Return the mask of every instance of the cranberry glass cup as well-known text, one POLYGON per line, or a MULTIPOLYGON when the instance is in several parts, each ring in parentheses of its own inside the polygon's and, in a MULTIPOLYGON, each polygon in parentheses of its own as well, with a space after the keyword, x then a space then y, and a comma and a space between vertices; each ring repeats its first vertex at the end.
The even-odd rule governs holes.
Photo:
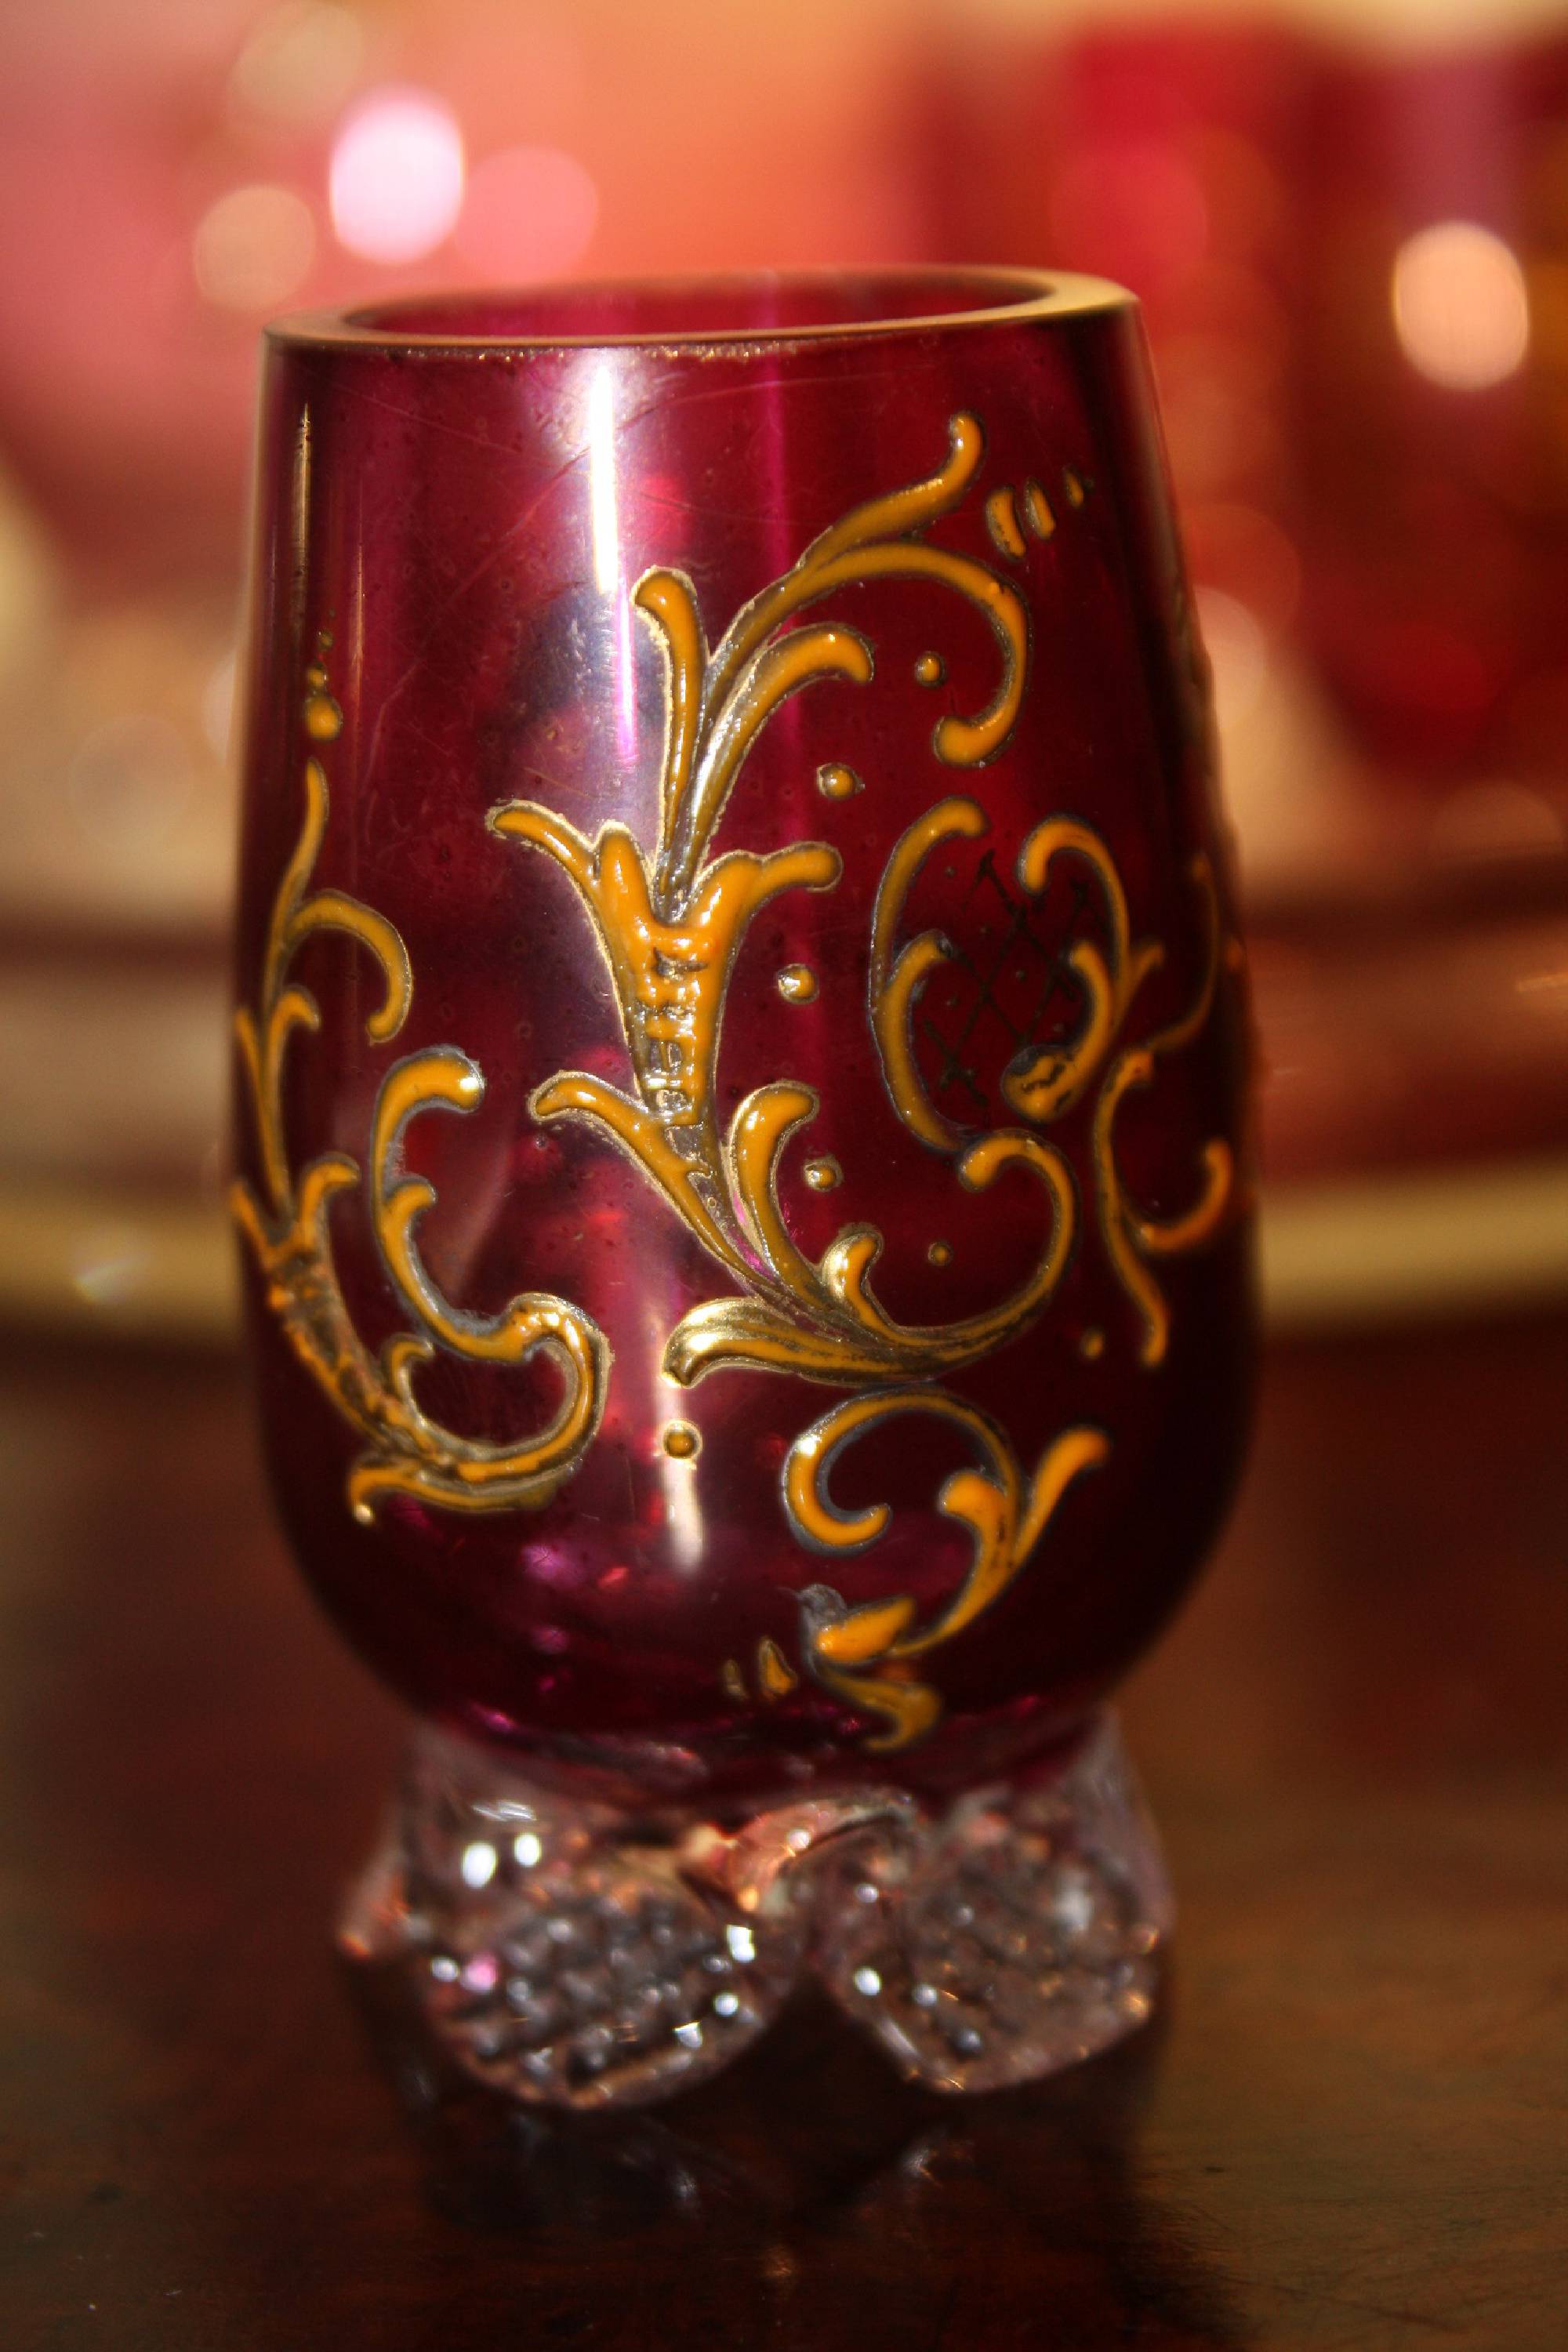
POLYGON ((1145 2016, 1170 1904, 1153 1837, 1103 1709, 1106 1693, 1168 1615, 1216 1531, 1244 1444, 1251 1343, 1244 981, 1217 830, 1207 710, 1134 302, 1100 280, 983 271, 602 287, 417 301, 276 329, 265 373, 238 950, 237 1213, 265 1441, 284 1525, 326 1610, 423 1719, 394 1829, 350 1905, 347 1948, 406 1968, 433 2025, 473 2072, 521 2097, 584 2105, 651 2096, 721 2063, 760 2030, 808 1965, 914 2075, 956 2089, 1021 2080, 1115 2039, 1145 2016))

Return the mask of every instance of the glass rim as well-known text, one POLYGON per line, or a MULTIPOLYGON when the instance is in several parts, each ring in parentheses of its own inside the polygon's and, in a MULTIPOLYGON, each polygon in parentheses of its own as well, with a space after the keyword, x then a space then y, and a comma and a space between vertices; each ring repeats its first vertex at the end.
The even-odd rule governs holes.
POLYGON ((1136 297, 1110 279, 1078 272, 1003 266, 932 264, 804 270, 756 270, 571 280, 531 286, 412 291, 374 301, 286 314, 263 329, 268 345, 288 349, 336 348, 476 357, 574 350, 652 349, 693 353, 717 350, 731 352, 1055 321, 1136 308, 1136 297), (556 327, 483 331, 440 328, 430 322, 445 311, 460 316, 502 306, 554 310, 607 300, 679 305, 731 295, 737 304, 790 294, 805 299, 854 287, 907 296, 923 285, 931 289, 930 308, 881 310, 873 299, 861 306, 869 315, 778 322, 737 318, 734 324, 658 325, 569 331, 556 327))

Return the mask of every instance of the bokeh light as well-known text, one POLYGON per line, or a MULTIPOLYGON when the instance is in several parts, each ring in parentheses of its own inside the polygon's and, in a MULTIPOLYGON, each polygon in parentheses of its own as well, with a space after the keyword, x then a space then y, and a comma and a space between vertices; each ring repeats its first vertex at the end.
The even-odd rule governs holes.
POLYGON ((201 729, 210 748, 220 762, 227 760, 231 746, 237 680, 237 648, 232 646, 212 668, 201 696, 201 729))
POLYGON ((1268 646, 1267 636, 1256 615, 1240 600, 1218 589, 1204 585, 1194 594, 1201 636, 1211 665, 1216 717, 1222 730, 1234 729, 1251 714, 1268 682, 1268 646))
POLYGON ((73 1286, 79 1297, 91 1305, 109 1307, 126 1304, 144 1284, 151 1266, 152 1254, 147 1235, 132 1224, 118 1224, 90 1229, 76 1238, 70 1252, 73 1286))
POLYGON ((465 163, 462 135, 455 116, 438 98, 416 89, 391 88, 370 92, 349 111, 332 148, 330 171, 331 207, 335 232, 345 248, 365 259, 389 264, 412 262, 434 251, 450 234, 464 202, 465 163))
POLYGON ((315 254, 315 230, 310 210, 300 194, 281 186, 258 184, 237 187, 218 197, 202 216, 193 237, 192 266, 200 292, 214 305, 245 313, 263 313, 291 295, 307 278, 315 254))
POLYGON ((1491 388, 1516 372, 1525 358, 1530 343, 1530 309, 1525 279, 1517 257, 1503 239, 1477 223, 1449 220, 1424 228, 1401 246, 1393 268, 1392 297, 1395 330, 1405 357, 1420 374, 1447 389, 1472 391, 1491 388))
POLYGON ((497 278, 536 279, 558 276, 577 265, 592 239, 598 211, 598 194, 593 179, 578 160, 559 149, 542 146, 516 146, 487 157, 473 168, 453 239, 460 257, 481 274, 497 278))
POLYGON ((352 94, 363 62, 364 35, 358 16, 335 0, 287 0, 260 17, 230 74, 230 96, 239 111, 282 122, 308 122, 331 117, 352 94))

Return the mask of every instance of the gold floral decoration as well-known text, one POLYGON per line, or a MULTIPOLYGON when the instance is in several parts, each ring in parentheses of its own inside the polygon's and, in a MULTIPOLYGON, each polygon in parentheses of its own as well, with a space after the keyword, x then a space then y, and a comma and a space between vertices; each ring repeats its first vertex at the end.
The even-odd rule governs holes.
POLYGON ((549 855, 569 877, 592 918, 611 973, 636 1090, 631 1096, 584 1072, 559 1072, 531 1097, 536 1117, 590 1118, 624 1147, 741 1290, 689 1311, 667 1342, 665 1370, 687 1385, 721 1365, 774 1370, 840 1385, 904 1380, 968 1365, 1024 1328, 1049 1300, 1073 1243, 1076 1193, 1060 1152, 1020 1129, 971 1141, 955 1156, 958 1182, 978 1192, 1013 1167, 1031 1174, 1046 1196, 1046 1238, 1033 1272, 994 1308, 942 1326, 902 1326, 881 1307, 870 1279, 884 1240, 872 1224, 847 1224, 815 1263, 795 1244, 778 1202, 780 1156, 820 1108, 812 1087, 781 1079, 750 1093, 721 1135, 712 1100, 725 992, 742 937, 756 910, 788 888, 832 889, 842 872, 838 851, 818 841, 708 859, 708 848, 751 747, 786 697, 826 677, 869 682, 873 652, 860 633, 830 622, 785 626, 839 587, 890 577, 928 580, 959 594, 987 619, 1001 656, 1001 678, 990 705, 976 716, 944 715, 933 730, 933 752, 946 764, 970 768, 994 756, 1013 727, 1024 690, 1029 642, 1024 605, 1016 590, 974 559, 928 543, 921 533, 961 503, 981 462, 984 436, 972 416, 952 419, 947 460, 931 478, 864 504, 816 539, 786 573, 746 604, 710 651, 690 582, 669 570, 646 573, 634 599, 660 637, 668 684, 659 832, 650 855, 622 824, 606 823, 593 842, 541 803, 513 800, 490 813, 496 833, 549 855))
POLYGON ((850 1399, 824 1414, 795 1440, 784 1465, 785 1509, 797 1538, 815 1549, 852 1554, 875 1542, 889 1524, 889 1507, 879 1502, 855 1514, 840 1511, 828 1495, 828 1475, 841 1453, 867 1432, 903 1414, 928 1415, 963 1433, 982 1466, 955 1471, 942 1486, 937 1507, 969 1530, 974 1549, 963 1584, 932 1622, 921 1625, 915 1601, 907 1594, 849 1607, 828 1584, 812 1585, 800 1593, 803 1656, 818 1683, 859 1711, 881 1717, 887 1727, 867 1738, 867 1748, 883 1753, 907 1747, 932 1728, 943 1711, 939 1693, 921 1679, 912 1663, 952 1638, 995 1603, 1018 1574, 1075 1478, 1107 1460, 1110 1444, 1103 1433, 1086 1424, 1068 1428, 1049 1442, 1026 1482, 1009 1438, 989 1414, 936 1387, 874 1391, 850 1399))
MULTIPOLYGON (((1203 1145, 1199 1197, 1183 1215, 1163 1221, 1141 1210, 1127 1192, 1116 1157, 1114 1128, 1126 1095, 1153 1083, 1159 1060, 1192 1044, 1208 1021, 1222 961, 1220 910, 1212 866, 1200 853, 1188 869, 1202 911, 1203 968, 1193 1003, 1178 1019, 1115 1054, 1136 995, 1167 958, 1160 943, 1132 940, 1125 890, 1109 848, 1092 827, 1077 819, 1055 815, 1033 828, 1018 856, 1016 878, 1030 897, 1043 896, 1054 860, 1067 856, 1088 866, 1104 907, 1106 937, 1074 940, 1065 958, 1082 998, 1082 1016, 1071 1035, 1021 1056, 1002 1074, 1001 1090, 1014 1114, 1039 1126, 1060 1119, 1100 1080, 1091 1127, 1096 1207, 1107 1256, 1140 1321, 1139 1360, 1151 1369, 1163 1360, 1169 1339, 1169 1308, 1147 1262, 1193 1250, 1217 1233, 1235 1192, 1235 1155, 1221 1138, 1203 1145)), ((888 861, 874 911, 869 992, 871 1024, 889 1098, 905 1127, 933 1150, 955 1153, 974 1148, 931 1100, 915 1063, 911 1024, 921 990, 953 951, 941 933, 928 929, 900 943, 899 934, 909 891, 931 852, 943 839, 984 837, 990 821, 972 797, 954 795, 936 804, 905 831, 888 861)))
MULTIPOLYGON (((287 1151, 282 1092, 285 1058, 295 1031, 316 1032, 321 1015, 313 996, 288 975, 296 952, 313 933, 337 933, 359 944, 381 969, 385 994, 365 1024, 368 1042, 384 1045, 400 1033, 412 1004, 413 979, 403 939, 384 917, 338 890, 308 891, 329 818, 329 783, 319 758, 305 761, 305 823, 271 909, 258 1007, 237 1012, 235 1025, 255 1129, 261 1188, 237 1181, 230 1203, 265 1283, 267 1302, 300 1364, 366 1443, 349 1472, 346 1495, 355 1517, 368 1524, 382 1496, 399 1492, 449 1510, 489 1512, 542 1507, 574 1471, 597 1430, 610 1360, 603 1336, 586 1315, 550 1294, 524 1294, 491 1318, 455 1310, 441 1296, 416 1252, 416 1225, 437 1197, 429 1182, 403 1170, 403 1140, 410 1120, 426 1110, 472 1111, 484 1097, 483 1075, 466 1055, 449 1045, 411 1055, 392 1065, 380 1088, 373 1123, 367 1190, 369 1213, 388 1276, 416 1328, 395 1334, 374 1354, 359 1338, 338 1283, 328 1227, 333 1198, 362 1180, 357 1161, 340 1151, 316 1158, 296 1175, 287 1151), (525 1441, 488 1441, 451 1432, 421 1409, 413 1382, 439 1348, 469 1360, 516 1367, 542 1351, 563 1374, 563 1398, 547 1429, 525 1441)), ((315 670, 305 725, 313 741, 330 741, 341 721, 315 670)))

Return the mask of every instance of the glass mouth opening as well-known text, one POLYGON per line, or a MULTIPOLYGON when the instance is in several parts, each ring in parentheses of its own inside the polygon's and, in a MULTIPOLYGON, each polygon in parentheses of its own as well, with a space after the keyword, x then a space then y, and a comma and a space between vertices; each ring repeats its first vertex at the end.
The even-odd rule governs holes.
POLYGON ((775 273, 581 284, 410 297, 279 322, 271 331, 279 340, 484 349, 629 344, 751 345, 1014 321, 1117 308, 1131 299, 1110 282, 1075 274, 1001 268, 918 268, 871 272, 775 273))

